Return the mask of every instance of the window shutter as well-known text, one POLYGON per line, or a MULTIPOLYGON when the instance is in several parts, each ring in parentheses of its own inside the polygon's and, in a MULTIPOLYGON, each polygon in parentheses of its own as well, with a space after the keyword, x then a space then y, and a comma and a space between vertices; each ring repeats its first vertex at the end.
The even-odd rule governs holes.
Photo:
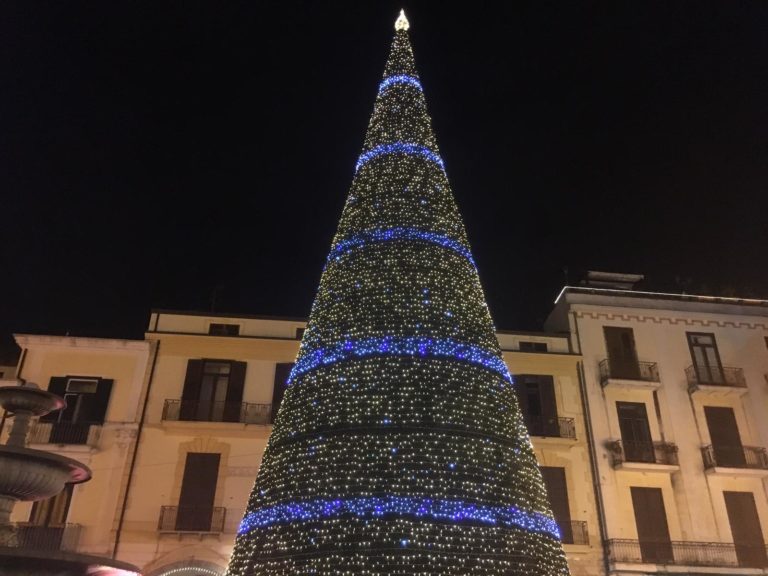
POLYGON ((561 467, 540 467, 541 472, 554 516, 559 525, 563 542, 568 543, 573 543, 573 532, 570 520, 570 511, 569 507, 567 486, 565 474, 565 469, 561 467))
POLYGON ((190 359, 188 362, 181 402, 179 420, 194 420, 199 400, 202 379, 203 361, 198 359, 190 359))
POLYGON ((544 429, 544 435, 556 437, 559 436, 559 429, 557 409, 554 388, 554 381, 552 376, 539 376, 539 391, 542 410, 542 421, 544 429))
POLYGON ((294 363, 276 363, 273 391, 271 417, 270 422, 274 423, 279 407, 282 401, 285 390, 287 384, 287 380, 294 365, 294 363))
MULTIPOLYGON (((48 391, 63 398, 65 394, 66 389, 67 377, 53 377, 49 380, 48 391)), ((40 421, 57 421, 58 419, 59 411, 54 411, 40 418, 40 421)))
POLYGON ((176 530, 210 531, 221 454, 217 453, 197 453, 191 452, 187 454, 176 520, 176 530))
POLYGON ((103 424, 106 414, 113 385, 113 379, 100 379, 97 385, 95 394, 83 394, 83 401, 84 405, 83 416, 80 420, 84 423, 103 424))
POLYGON ((631 493, 639 542, 643 561, 653 563, 668 563, 673 557, 662 492, 660 488, 631 487, 631 493))
POLYGON ((717 465, 722 466, 739 467, 745 465, 746 460, 733 409, 728 407, 720 407, 704 406, 705 416, 717 465))
POLYGON ((230 365, 230 374, 227 388, 226 401, 223 417, 223 420, 227 422, 239 422, 241 413, 243 397, 244 385, 247 362, 232 361, 230 365))

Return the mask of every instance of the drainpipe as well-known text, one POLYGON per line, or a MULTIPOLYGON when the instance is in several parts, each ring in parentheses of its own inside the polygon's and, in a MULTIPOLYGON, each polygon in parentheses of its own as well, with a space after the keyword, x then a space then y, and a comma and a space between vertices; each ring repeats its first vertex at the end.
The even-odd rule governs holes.
POLYGON ((127 506, 129 494, 135 470, 142 431, 145 423, 147 408, 150 396, 151 387, 153 382, 160 344, 159 339, 155 344, 153 358, 146 393, 143 404, 137 431, 136 439, 129 469, 128 478, 122 503, 119 518, 112 555, 112 559, 117 559, 117 555, 119 547, 127 506))
MULTIPOLYGON (((588 401, 586 390, 586 379, 584 373, 583 362, 579 361, 578 364, 579 387, 586 432, 586 436, 590 458, 590 467, 595 495, 595 500, 598 516, 598 527, 601 543, 603 547, 603 559, 605 572, 606 576, 610 575, 610 566, 606 536, 607 532, 607 528, 605 524, 606 520, 602 498, 602 494, 597 465, 597 455, 592 430, 590 411, 588 401)), ((583 350, 580 339, 578 327, 578 322, 575 313, 571 312, 573 314, 574 330, 578 345, 579 353, 583 355, 583 350)))

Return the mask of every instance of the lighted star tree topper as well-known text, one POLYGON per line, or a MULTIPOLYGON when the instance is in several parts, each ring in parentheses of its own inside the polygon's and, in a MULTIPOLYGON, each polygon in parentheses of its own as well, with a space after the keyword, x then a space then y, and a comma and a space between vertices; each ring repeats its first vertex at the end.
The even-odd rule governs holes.
POLYGON ((238 535, 228 572, 232 576, 258 575, 477 576, 561 576, 569 573, 556 526, 515 396, 512 380, 502 357, 463 226, 436 143, 408 36, 409 22, 401 12, 363 148, 294 367, 238 535))

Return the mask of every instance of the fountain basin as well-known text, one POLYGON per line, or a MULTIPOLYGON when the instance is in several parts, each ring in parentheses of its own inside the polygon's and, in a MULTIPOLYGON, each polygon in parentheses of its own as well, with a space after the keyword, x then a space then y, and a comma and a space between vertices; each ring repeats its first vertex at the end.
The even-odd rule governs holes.
POLYGON ((57 411, 66 407, 66 403, 62 398, 47 391, 41 390, 31 385, 22 386, 4 386, 0 387, 0 406, 11 413, 23 412, 30 413, 35 416, 41 416, 53 411, 57 411))
POLYGON ((67 483, 77 484, 91 479, 91 472, 89 468, 76 460, 48 452, 4 445, 0 447, 0 496, 24 501, 45 499, 54 496, 63 490, 67 483))

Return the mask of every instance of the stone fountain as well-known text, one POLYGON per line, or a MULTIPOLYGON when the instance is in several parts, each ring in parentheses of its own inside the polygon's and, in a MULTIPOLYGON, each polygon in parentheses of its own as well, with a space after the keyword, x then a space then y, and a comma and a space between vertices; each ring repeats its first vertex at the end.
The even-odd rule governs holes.
POLYGON ((13 386, 0 386, 0 405, 13 420, 6 444, 0 446, 0 576, 97 576, 138 576, 138 570, 132 565, 106 558, 56 550, 37 550, 23 545, 16 526, 9 521, 15 502, 43 500, 55 496, 64 490, 66 485, 85 482, 91 479, 91 472, 89 468, 76 460, 44 451, 26 448, 26 438, 31 419, 65 408, 66 404, 62 398, 46 391, 41 390, 33 384, 20 382, 13 386))

